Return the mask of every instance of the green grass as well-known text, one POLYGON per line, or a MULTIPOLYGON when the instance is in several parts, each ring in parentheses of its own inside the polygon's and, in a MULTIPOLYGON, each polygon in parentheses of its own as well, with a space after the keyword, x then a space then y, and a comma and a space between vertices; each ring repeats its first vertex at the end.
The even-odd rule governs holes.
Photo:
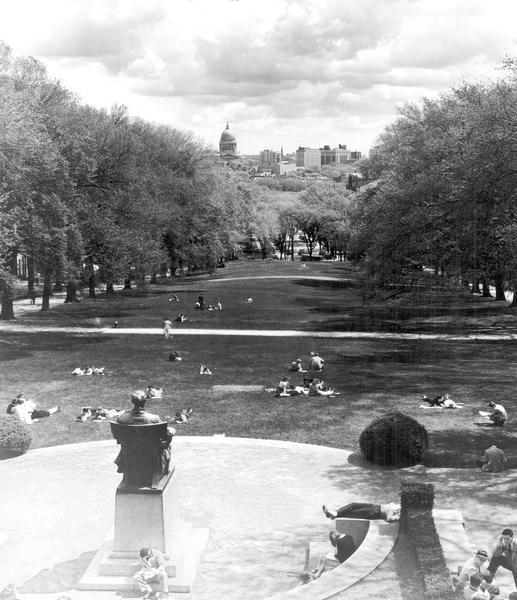
MULTIPOLYGON (((85 299, 79 304, 57 306, 49 314, 35 313, 19 322, 85 326, 108 325, 117 318, 121 327, 160 327, 164 317, 186 311, 193 319, 181 327, 250 329, 250 337, 176 335, 170 345, 161 336, 108 334, 22 333, 2 332, 0 343, 0 382, 3 405, 22 390, 42 407, 60 403, 64 413, 33 425, 34 447, 109 438, 109 425, 104 422, 75 423, 82 405, 130 408, 129 394, 151 383, 165 389, 164 399, 149 402, 148 409, 165 417, 184 407, 193 406, 195 415, 187 426, 178 426, 178 435, 210 435, 218 433, 235 436, 283 439, 358 450, 358 435, 369 422, 388 409, 396 408, 422 422, 430 433, 432 452, 452 452, 468 461, 495 440, 509 453, 517 454, 517 428, 511 421, 504 430, 477 426, 477 413, 491 398, 503 402, 512 417, 517 408, 514 396, 514 368, 517 345, 513 342, 406 341, 252 336, 253 329, 333 330, 343 315, 356 316, 349 329, 384 329, 400 306, 363 306, 354 270, 338 263, 312 263, 306 268, 278 261, 236 262, 216 274, 225 278, 254 275, 323 275, 353 280, 347 283, 293 279, 261 279, 219 282, 183 280, 177 284, 163 283, 144 296, 133 294, 85 299), (324 379, 342 393, 335 398, 277 398, 267 392, 213 392, 212 385, 248 385, 275 386, 291 360, 300 356, 305 364, 314 349, 326 359, 324 379), (468 406, 458 411, 419 408, 422 394, 432 395, 445 392, 468 406), (72 377, 73 368, 89 364, 106 367, 106 377, 72 377), (193 312, 193 303, 199 294, 209 303, 221 298, 223 312, 193 312), (167 361, 169 350, 178 349, 184 356, 182 363, 167 361), (214 371, 212 376, 199 376, 199 365, 205 363, 214 371), (180 303, 168 303, 171 290, 178 292, 180 303), (249 294, 255 299, 251 305, 243 301, 249 294)), ((485 321, 510 314, 504 303, 471 302, 442 305, 411 306, 411 318, 427 321, 435 314, 450 314, 451 328, 457 328, 457 319, 481 306, 485 321)))

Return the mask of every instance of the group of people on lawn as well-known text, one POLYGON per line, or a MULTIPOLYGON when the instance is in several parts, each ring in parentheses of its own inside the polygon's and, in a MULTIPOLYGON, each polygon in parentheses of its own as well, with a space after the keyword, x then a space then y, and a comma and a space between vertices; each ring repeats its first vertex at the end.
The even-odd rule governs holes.
MULTIPOLYGON (((324 381, 319 378, 312 378, 304 377, 301 385, 293 384, 289 376, 282 376, 275 391, 277 397, 300 396, 300 395, 311 396, 328 396, 332 397, 340 393, 327 386, 324 381)), ((311 352, 308 365, 308 370, 303 369, 302 360, 299 358, 291 362, 289 366, 289 371, 297 373, 306 373, 309 371, 322 372, 325 360, 316 352, 311 352)))

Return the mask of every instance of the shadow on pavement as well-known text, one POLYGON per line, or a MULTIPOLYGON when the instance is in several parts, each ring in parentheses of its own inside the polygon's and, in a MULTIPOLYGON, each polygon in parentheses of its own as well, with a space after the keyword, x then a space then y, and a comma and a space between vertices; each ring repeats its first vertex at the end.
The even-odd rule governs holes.
POLYGON ((19 593, 53 593, 61 592, 75 588, 96 553, 96 549, 81 554, 77 559, 67 561, 55 564, 52 569, 44 569, 17 588, 19 593))

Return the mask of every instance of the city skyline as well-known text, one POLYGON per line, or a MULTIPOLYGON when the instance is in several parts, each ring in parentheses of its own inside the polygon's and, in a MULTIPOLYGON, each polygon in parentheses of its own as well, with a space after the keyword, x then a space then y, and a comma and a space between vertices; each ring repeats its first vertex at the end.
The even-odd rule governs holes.
POLYGON ((49 72, 86 103, 107 108, 115 104, 126 104, 131 115, 190 131, 206 144, 216 148, 227 120, 235 133, 240 154, 256 154, 267 148, 292 153, 300 146, 319 148, 326 144, 336 148, 340 143, 366 154, 385 127, 397 117, 397 106, 435 96, 465 81, 482 81, 500 76, 498 68, 505 57, 515 55, 517 5, 511 0, 496 0, 491 5, 477 0, 432 1, 428 0, 366 0, 359 4, 333 0, 237 0, 86 0, 28 0, 3 3, 0 9, 0 38, 19 56, 31 55, 44 63, 49 72))

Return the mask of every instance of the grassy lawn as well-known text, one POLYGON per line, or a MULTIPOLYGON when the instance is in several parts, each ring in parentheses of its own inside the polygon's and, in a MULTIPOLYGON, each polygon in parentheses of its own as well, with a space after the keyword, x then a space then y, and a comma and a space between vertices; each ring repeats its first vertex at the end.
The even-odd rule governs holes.
POLYGON ((272 438, 334 446, 358 450, 358 436, 367 423, 388 409, 396 408, 424 423, 431 435, 431 450, 465 455, 467 462, 493 441, 517 456, 517 428, 511 419, 517 407, 514 392, 514 367, 517 348, 515 342, 446 341, 362 339, 318 339, 307 337, 261 337, 251 333, 257 329, 334 330, 338 319, 356 317, 350 329, 390 329, 390 323, 398 312, 426 322, 436 316, 439 330, 456 329, 458 321, 480 310, 475 326, 482 328, 484 321, 512 317, 505 303, 480 301, 425 305, 379 307, 362 305, 354 270, 339 263, 312 263, 302 270, 298 262, 237 262, 217 272, 220 281, 188 280, 156 286, 146 295, 129 294, 110 299, 102 296, 71 305, 59 305, 48 314, 38 313, 18 320, 28 325, 35 323, 94 326, 108 325, 117 318, 121 327, 160 327, 164 317, 184 312, 192 319, 180 327, 250 329, 250 337, 175 335, 172 344, 157 335, 84 334, 3 332, 0 340, 1 392, 4 406, 19 390, 36 399, 41 407, 60 403, 64 413, 33 425, 34 447, 106 438, 110 436, 107 422, 74 422, 83 405, 130 408, 129 393, 150 383, 164 388, 164 399, 148 402, 149 410, 164 416, 191 405, 195 412, 190 424, 178 427, 178 435, 210 435, 223 432, 232 436, 272 438), (245 390, 245 386, 274 387, 292 359, 300 357, 305 364, 313 349, 326 358, 324 379, 342 394, 334 398, 276 398, 271 393, 245 390), (504 430, 480 426, 477 414, 491 398, 502 402, 510 413, 510 422, 504 430), (421 394, 431 395, 447 392, 457 401, 467 405, 458 411, 419 408, 421 394), (72 377, 73 368, 89 364, 106 367, 106 377, 72 377), (221 299, 223 312, 194 312, 193 305, 199 294, 208 302, 221 299), (169 350, 177 349, 185 356, 182 362, 167 361, 169 350), (214 371, 212 376, 199 376, 199 365, 205 363, 214 371), (233 277, 296 276, 289 278, 232 280, 233 277), (310 276, 342 278, 343 282, 311 280, 310 276), (180 296, 180 302, 167 302, 172 289, 180 296), (254 298, 252 305, 243 301, 248 295, 254 298), (220 391, 214 386, 238 386, 220 391))

